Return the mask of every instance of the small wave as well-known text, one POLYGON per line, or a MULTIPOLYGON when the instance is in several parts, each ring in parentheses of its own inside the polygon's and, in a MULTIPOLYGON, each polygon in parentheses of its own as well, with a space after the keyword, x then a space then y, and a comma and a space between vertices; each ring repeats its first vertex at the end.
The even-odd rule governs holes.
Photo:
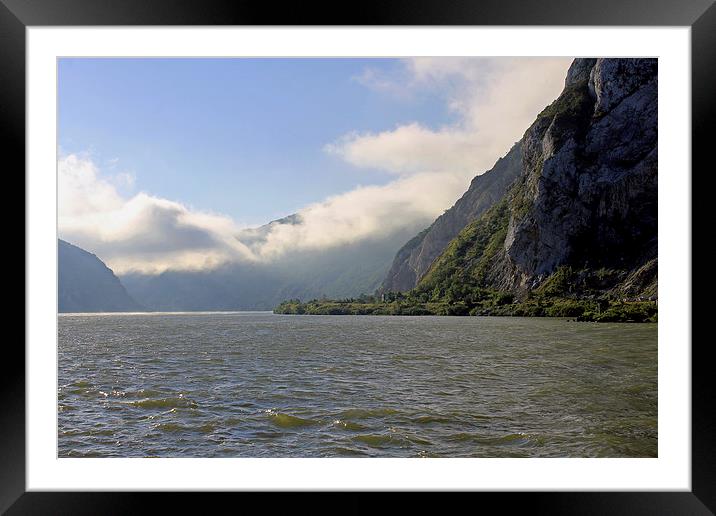
POLYGON ((217 427, 216 423, 208 422, 198 426, 188 426, 173 422, 167 422, 163 423, 153 424, 153 428, 160 431, 169 433, 182 432, 191 432, 193 431, 203 433, 211 433, 215 431, 217 427))
POLYGON ((285 435, 281 432, 270 432, 258 431, 253 434, 255 438, 268 439, 273 439, 282 437, 285 435))
POLYGON ((153 428, 160 431, 165 432, 171 433, 180 432, 188 430, 188 428, 184 426, 177 423, 160 423, 152 426, 153 428))
POLYGON ((284 428, 293 428, 310 426, 319 424, 319 422, 311 419, 303 418, 279 412, 267 411, 271 422, 277 426, 284 428))
POLYGON ((82 451, 74 449, 70 449, 70 450, 66 452, 63 456, 68 457, 107 457, 113 455, 108 453, 96 450, 92 450, 82 451))
POLYGON ((110 429, 92 429, 88 430, 68 430, 60 432, 59 435, 64 437, 69 436, 110 436, 114 435, 114 430, 110 429))
POLYGON ((215 431, 217 427, 217 424, 212 422, 208 422, 208 423, 203 424, 198 427, 198 430, 203 433, 211 433, 215 431))
POLYGON ((367 427, 358 423, 350 421, 342 420, 338 419, 333 422, 333 425, 337 427, 342 429, 354 431, 358 431, 367 429, 367 427))
POLYGON ((420 445, 431 446, 434 444, 433 442, 424 438, 413 435, 405 435, 404 437, 409 441, 412 443, 420 445))
POLYGON ((483 444, 504 445, 517 445, 526 444, 530 442, 530 435, 523 433, 518 433, 514 434, 510 434, 503 436, 495 437, 491 438, 479 439, 476 441, 483 444))
POLYGON ((393 439, 392 435, 376 434, 364 434, 353 437, 353 440, 366 444, 370 446, 381 446, 390 443, 393 439))
POLYGON ((466 419, 479 420, 488 420, 492 418, 489 416, 478 414, 466 414, 460 413, 456 415, 449 415, 431 414, 419 416, 411 419, 414 423, 422 425, 437 424, 453 424, 458 423, 462 420, 466 419))
POLYGON ((452 441, 464 442, 465 441, 471 441, 479 444, 488 445, 520 445, 529 443, 532 440, 530 435, 525 433, 520 432, 518 433, 512 433, 500 436, 487 436, 478 434, 466 433, 461 433, 452 435, 448 439, 452 441))
POLYGON ((645 383, 642 383, 628 386, 623 389, 625 393, 632 394, 637 394, 637 395, 645 393, 650 394, 655 392, 654 385, 645 383))
POLYGON ((160 397, 162 393, 158 391, 150 389, 140 389, 135 391, 129 390, 123 390, 125 391, 116 390, 123 393, 122 397, 133 398, 156 398, 160 397))
POLYGON ((88 387, 91 385, 90 382, 83 380, 79 380, 74 382, 70 385, 72 385, 76 387, 88 387))
POLYGON ((397 410, 390 408, 377 408, 373 409, 349 409, 342 412, 338 415, 342 419, 357 419, 377 417, 398 414, 397 410))
POLYGON ((198 403, 188 398, 182 397, 167 397, 169 398, 147 399, 129 402, 128 404, 141 408, 149 409, 154 408, 194 408, 198 406, 198 403))
POLYGON ((80 396, 88 396, 93 394, 93 390, 86 388, 75 388, 77 389, 72 389, 67 392, 70 394, 80 396))
POLYGON ((360 450, 343 447, 338 446, 330 449, 337 455, 344 456, 367 456, 367 454, 360 450))
POLYGON ((455 419, 444 416, 434 415, 426 415, 424 416, 420 416, 412 420, 416 423, 425 425, 435 423, 454 423, 455 419))

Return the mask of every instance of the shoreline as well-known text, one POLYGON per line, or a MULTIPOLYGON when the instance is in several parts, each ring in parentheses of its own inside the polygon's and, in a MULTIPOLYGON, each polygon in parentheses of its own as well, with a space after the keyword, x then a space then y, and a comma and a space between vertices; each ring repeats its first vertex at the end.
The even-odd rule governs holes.
POLYGON ((569 318, 578 322, 603 322, 654 323, 658 322, 658 306, 656 301, 624 301, 572 299, 564 298, 539 298, 518 303, 486 304, 475 304, 471 306, 463 302, 408 303, 399 301, 385 302, 363 302, 356 300, 313 300, 306 302, 295 300, 285 301, 274 308, 273 313, 287 315, 370 315, 413 316, 431 315, 436 316, 481 316, 554 317, 569 318))

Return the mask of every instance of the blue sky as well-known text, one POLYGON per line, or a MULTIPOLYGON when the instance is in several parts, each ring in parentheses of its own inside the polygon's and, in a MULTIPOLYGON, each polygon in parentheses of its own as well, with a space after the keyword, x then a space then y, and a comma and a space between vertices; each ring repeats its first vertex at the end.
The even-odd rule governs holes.
POLYGON ((111 59, 66 58, 59 61, 58 226, 60 237, 98 255, 119 274, 134 271, 152 274, 170 270, 205 269, 236 261, 271 261, 298 250, 320 250, 370 239, 392 239, 425 228, 464 193, 473 177, 486 171, 517 142, 538 113, 560 94, 571 58, 416 57, 400 59, 111 59), (273 226, 258 242, 244 230, 297 212, 297 224, 273 226))
POLYGON ((223 213, 244 224, 260 224, 291 213, 308 204, 363 184, 385 184, 394 178, 382 171, 360 169, 324 151, 324 147, 348 132, 385 131, 414 121, 433 128, 452 122, 455 115, 447 109, 441 90, 426 88, 400 96, 367 86, 358 79, 367 70, 387 77, 400 71, 402 64, 394 59, 108 59, 66 58, 59 61, 59 145, 62 153, 89 153, 103 174, 126 172, 135 175, 134 191, 144 191, 200 209, 223 213))

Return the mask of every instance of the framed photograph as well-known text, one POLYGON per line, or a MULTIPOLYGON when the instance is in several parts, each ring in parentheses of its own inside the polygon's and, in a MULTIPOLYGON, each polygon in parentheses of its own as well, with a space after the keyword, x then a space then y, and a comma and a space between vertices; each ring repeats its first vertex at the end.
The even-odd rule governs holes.
MULTIPOLYGON (((500 503, 547 513, 709 514, 716 510, 716 452, 706 346, 692 337, 692 221, 692 169, 705 168, 707 137, 714 121, 716 7, 711 2, 486 2, 365 4, 353 18, 303 5, 299 14, 227 2, 116 2, 1 0, 2 130, 16 166, 25 171, 25 348, 9 344, 3 390, 0 508, 10 514, 54 512, 91 513, 142 511, 149 492, 204 491, 465 491, 500 497, 500 503)), ((363 513, 362 499, 353 494, 351 510, 363 513)))

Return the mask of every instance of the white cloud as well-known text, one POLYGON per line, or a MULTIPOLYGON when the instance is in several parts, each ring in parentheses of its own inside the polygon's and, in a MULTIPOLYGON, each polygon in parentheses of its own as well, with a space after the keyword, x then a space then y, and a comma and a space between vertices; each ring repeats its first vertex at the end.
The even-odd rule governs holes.
POLYGON ((133 187, 136 181, 136 177, 133 173, 127 172, 122 172, 115 175, 113 183, 118 187, 131 188, 133 187))
MULTIPOLYGON (((395 77, 387 76, 378 69, 371 67, 366 67, 361 74, 354 76, 352 80, 373 90, 383 93, 388 93, 400 97, 408 97, 409 91, 401 82, 395 80, 395 77)), ((404 79, 408 79, 407 74, 405 74, 404 79)))
POLYGON ((351 133, 326 146, 326 151, 342 158, 357 167, 382 169, 387 172, 400 175, 431 172, 461 175, 468 179, 489 169, 522 135, 539 112, 559 95, 564 83, 564 78, 571 59, 565 58, 414 58, 403 61, 403 69, 381 76, 374 69, 365 83, 379 90, 393 91, 402 84, 404 88, 432 88, 442 91, 447 107, 457 115, 457 122, 450 127, 429 128, 416 122, 401 125, 392 130, 378 133, 351 133))
POLYGON ((133 187, 134 175, 126 173, 103 176, 89 156, 67 155, 59 159, 59 236, 97 254, 119 274, 133 270, 153 274, 169 269, 207 269, 227 262, 272 260, 294 250, 321 249, 371 238, 382 238, 409 227, 426 226, 464 192, 473 176, 489 169, 521 136, 538 113, 560 93, 570 58, 422 58, 405 60, 392 77, 369 69, 358 81, 386 94, 427 87, 441 93, 447 106, 457 117, 452 126, 432 128, 418 122, 400 125, 391 130, 374 133, 349 133, 326 145, 325 150, 357 167, 380 169, 396 176, 390 183, 378 186, 361 186, 299 210, 297 224, 274 224, 263 234, 241 239, 243 229, 227 216, 194 210, 186 205, 143 193, 129 194, 124 191, 133 187))
POLYGON ((90 157, 71 154, 60 158, 58 162, 58 219, 60 236, 98 255, 119 274, 133 270, 156 274, 170 268, 185 269, 198 269, 217 266, 228 261, 253 259, 253 254, 233 236, 240 230, 229 217, 193 210, 179 203, 141 193, 123 198, 112 183, 102 177, 90 157))
POLYGON ((116 209, 122 205, 123 201, 112 184, 105 179, 99 177, 99 172, 92 160, 88 157, 83 157, 73 154, 61 158, 58 162, 58 202, 61 215, 76 217, 81 217, 85 215, 91 215, 100 211, 116 209))
POLYGON ((294 225, 276 225, 257 249, 257 253, 263 259, 275 258, 292 249, 319 249, 337 245, 353 243, 365 239, 386 237, 407 227, 427 225, 459 196, 464 188, 462 181, 436 174, 425 173, 398 179, 386 185, 360 187, 346 193, 331 197, 322 202, 311 205, 299 211, 301 223, 294 225))
POLYGON ((325 146, 326 151, 341 158, 358 167, 381 169, 390 173, 402 175, 429 172, 456 172, 463 173, 476 170, 480 163, 479 158, 480 143, 470 134, 457 128, 445 128, 433 130, 416 123, 399 126, 390 131, 363 134, 353 133, 344 136, 336 142, 325 146))

